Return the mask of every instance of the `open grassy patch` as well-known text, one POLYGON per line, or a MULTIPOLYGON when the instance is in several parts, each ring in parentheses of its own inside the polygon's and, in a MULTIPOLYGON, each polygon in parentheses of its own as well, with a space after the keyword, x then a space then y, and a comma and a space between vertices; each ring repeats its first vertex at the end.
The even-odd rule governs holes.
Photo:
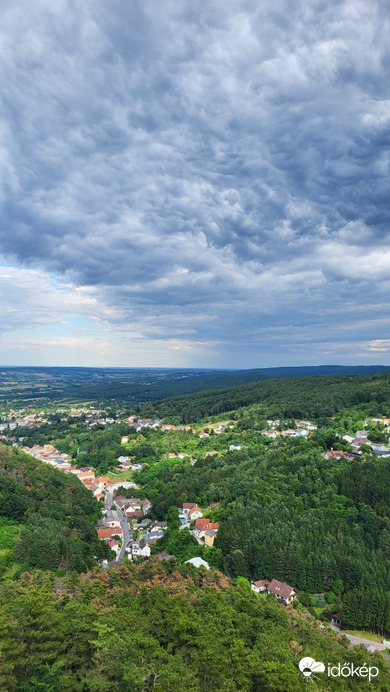
POLYGON ((14 547, 19 535, 22 525, 0 516, 0 550, 13 550, 14 547))
POLYGON ((348 634, 352 636, 359 637, 361 638, 370 640, 374 642, 379 642, 380 644, 383 640, 384 639, 380 635, 363 630, 342 630, 342 634, 348 634))

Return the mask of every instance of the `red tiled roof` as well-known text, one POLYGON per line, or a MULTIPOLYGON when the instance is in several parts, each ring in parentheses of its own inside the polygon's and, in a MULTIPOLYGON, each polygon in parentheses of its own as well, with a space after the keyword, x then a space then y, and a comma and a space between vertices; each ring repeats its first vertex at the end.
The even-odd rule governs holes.
POLYGON ((118 527, 114 527, 116 528, 104 528, 98 529, 98 538, 103 539, 111 538, 114 535, 118 535, 122 533, 122 529, 118 527))

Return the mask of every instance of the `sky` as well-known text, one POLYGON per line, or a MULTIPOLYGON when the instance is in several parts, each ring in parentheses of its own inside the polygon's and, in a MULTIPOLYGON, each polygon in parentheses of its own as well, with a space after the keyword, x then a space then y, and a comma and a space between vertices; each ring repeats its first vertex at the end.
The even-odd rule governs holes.
POLYGON ((1 0, 0 21, 0 363, 4 365, 63 365, 251 368, 290 365, 390 363, 390 10, 387 0, 206 0, 82 0, 1 0))

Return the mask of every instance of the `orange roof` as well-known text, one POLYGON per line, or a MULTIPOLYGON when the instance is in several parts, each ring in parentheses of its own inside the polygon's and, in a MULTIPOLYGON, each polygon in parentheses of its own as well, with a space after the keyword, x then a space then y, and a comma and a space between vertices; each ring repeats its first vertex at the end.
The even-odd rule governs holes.
POLYGON ((100 528, 102 529, 98 529, 98 538, 100 539, 104 539, 111 538, 111 536, 116 534, 118 533, 118 529, 108 528, 100 528))

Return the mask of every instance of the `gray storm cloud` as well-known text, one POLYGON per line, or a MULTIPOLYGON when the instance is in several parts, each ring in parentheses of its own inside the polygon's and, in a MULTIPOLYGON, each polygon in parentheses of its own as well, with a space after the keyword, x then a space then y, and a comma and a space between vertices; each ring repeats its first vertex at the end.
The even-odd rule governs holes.
POLYGON ((286 357, 285 338, 300 344, 300 358, 312 351, 313 333, 318 344, 328 341, 359 344, 366 339, 386 340, 388 324, 379 319, 389 307, 389 229, 390 101, 387 78, 390 60, 389 11, 386 3, 366 1, 273 3, 231 0, 189 3, 114 0, 77 3, 72 1, 27 3, 2 3, 0 28, 1 110, 0 202, 1 206, 0 250, 6 262, 53 274, 66 282, 98 291, 108 321, 117 328, 135 321, 162 337, 209 339, 228 346, 243 339, 249 352, 260 353, 274 340, 274 348, 286 357))

